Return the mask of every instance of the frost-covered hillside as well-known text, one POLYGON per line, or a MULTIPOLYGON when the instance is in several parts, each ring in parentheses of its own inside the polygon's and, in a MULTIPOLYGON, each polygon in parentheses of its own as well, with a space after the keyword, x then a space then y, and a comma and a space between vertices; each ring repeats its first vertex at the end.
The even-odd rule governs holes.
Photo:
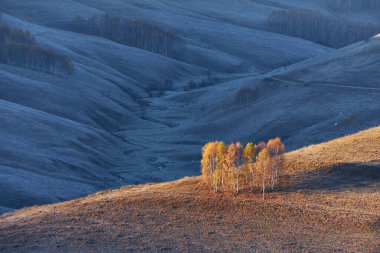
MULTIPOLYGON (((217 139, 227 141, 252 139, 256 141, 280 135, 291 149, 333 138, 380 123, 378 74, 379 42, 377 38, 337 50, 313 42, 274 32, 266 20, 272 11, 300 8, 321 12, 325 15, 336 15, 326 5, 325 1, 278 0, 236 1, 190 1, 148 0, 144 1, 100 0, 27 0, 23 1, 1 0, 2 22, 31 32, 41 46, 53 49, 70 58, 75 67, 74 74, 63 77, 0 63, 0 212, 36 204, 54 202, 85 195, 101 189, 150 181, 160 181, 198 174, 200 146, 207 141, 217 139), (61 25, 78 16, 89 17, 109 13, 131 19, 145 20, 174 32, 186 42, 180 56, 175 59, 136 48, 119 44, 102 37, 77 33, 61 29, 61 25), (213 79, 209 87, 189 89, 189 82, 199 83, 206 79, 213 79), (153 92, 151 87, 158 87, 168 82, 174 85, 166 91, 153 92)), ((346 15, 350 22, 378 22, 377 15, 365 10, 346 15)))

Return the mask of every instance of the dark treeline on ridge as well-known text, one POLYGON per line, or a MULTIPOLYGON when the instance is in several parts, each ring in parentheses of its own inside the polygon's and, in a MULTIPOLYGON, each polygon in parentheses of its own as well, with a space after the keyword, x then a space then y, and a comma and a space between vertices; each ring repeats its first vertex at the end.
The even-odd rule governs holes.
POLYGON ((63 55, 55 52, 51 49, 45 48, 38 45, 35 39, 30 32, 11 27, 5 24, 0 22, 0 62, 4 64, 12 65, 49 73, 54 74, 71 74, 74 69, 73 65, 70 60, 63 55))
POLYGON ((268 22, 275 31, 284 34, 297 37, 315 42, 324 45, 336 48, 343 47, 355 43, 359 41, 368 39, 380 32, 380 25, 369 23, 357 23, 346 19, 342 17, 333 17, 324 15, 318 12, 300 9, 292 9, 290 10, 279 10, 272 12, 268 18, 268 22))
POLYGON ((347 13, 351 13, 353 11, 380 11, 380 0, 326 0, 326 2, 330 9, 337 12, 347 13))
POLYGON ((94 16, 87 18, 77 17, 67 24, 65 24, 65 28, 71 31, 86 34, 100 36, 125 45, 138 48, 177 59, 180 48, 183 46, 184 42, 178 35, 159 26, 142 20, 133 20, 109 14, 105 14, 101 16, 94 16))

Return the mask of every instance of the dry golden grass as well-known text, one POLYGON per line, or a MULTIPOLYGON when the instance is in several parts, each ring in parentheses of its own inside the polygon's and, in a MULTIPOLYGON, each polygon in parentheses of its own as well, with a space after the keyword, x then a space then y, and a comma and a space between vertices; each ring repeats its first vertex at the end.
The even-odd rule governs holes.
POLYGON ((380 127, 369 129, 356 134, 333 140, 329 142, 311 146, 292 152, 286 154, 286 170, 290 173, 296 173, 314 170, 326 169, 334 165, 353 163, 366 163, 376 161, 380 161, 380 127))
POLYGON ((376 161, 380 160, 380 128, 375 128, 351 136, 292 152, 287 154, 286 176, 296 180, 281 191, 268 194, 268 198, 264 202, 260 195, 244 194, 236 196, 215 193, 204 185, 198 177, 187 178, 173 182, 127 187, 117 190, 101 192, 84 198, 57 204, 29 208, 5 215, 0 218, 0 251, 7 252, 150 252, 172 251, 177 252, 313 252, 380 252, 380 212, 379 167, 376 161))

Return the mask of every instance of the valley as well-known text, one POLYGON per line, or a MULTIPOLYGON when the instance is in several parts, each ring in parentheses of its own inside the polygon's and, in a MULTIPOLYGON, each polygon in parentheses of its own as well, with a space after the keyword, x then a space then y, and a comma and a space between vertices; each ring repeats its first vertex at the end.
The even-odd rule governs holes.
MULTIPOLYGON (((227 142, 252 140, 257 142, 279 136, 284 140, 288 151, 337 138, 379 125, 379 53, 380 42, 378 37, 358 39, 354 44, 339 49, 274 31, 267 21, 268 16, 275 10, 302 8, 332 16, 336 14, 323 0, 303 1, 253 1, 243 0, 231 5, 229 1, 166 1, 79 0, 49 1, 31 0, 21 1, 1 0, 2 22, 31 32, 40 46, 50 48, 68 57, 76 69, 71 75, 64 77, 0 63, 0 113, 2 120, 0 127, 0 213, 38 204, 46 204, 74 199, 106 189, 151 182, 160 182, 199 175, 200 148, 209 141, 220 140, 227 142), (180 58, 174 58, 127 45, 120 44, 103 37, 60 29, 59 24, 69 22, 79 16, 87 18, 111 13, 125 18, 145 20, 176 33, 187 43, 180 58), (149 89, 162 86, 171 81, 174 85, 157 96, 149 89), (187 89, 189 82, 201 83, 208 79, 217 80, 206 86, 187 89)), ((376 26, 380 21, 377 15, 365 8, 345 17, 358 28, 364 20, 376 26)))

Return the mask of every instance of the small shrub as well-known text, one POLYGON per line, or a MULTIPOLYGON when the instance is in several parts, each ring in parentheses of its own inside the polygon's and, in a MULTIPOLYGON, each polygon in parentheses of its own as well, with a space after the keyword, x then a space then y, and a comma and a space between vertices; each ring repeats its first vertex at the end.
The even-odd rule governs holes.
POLYGON ((360 119, 360 115, 357 113, 353 113, 351 114, 344 119, 344 123, 347 124, 352 124, 357 123, 360 119))
POLYGON ((217 77, 210 75, 207 76, 209 77, 200 80, 199 82, 196 82, 192 80, 190 80, 187 84, 184 89, 185 91, 187 90, 191 90, 206 87, 210 86, 214 86, 218 81, 219 80, 217 77))
POLYGON ((174 84, 172 80, 167 80, 163 83, 157 83, 149 85, 146 89, 146 90, 149 95, 149 97, 153 97, 160 96, 164 95, 165 92, 169 90, 172 90, 174 86, 174 84))
POLYGON ((256 93, 254 89, 249 87, 243 87, 236 93, 235 98, 235 102, 240 105, 245 105, 253 101, 256 97, 256 93))

